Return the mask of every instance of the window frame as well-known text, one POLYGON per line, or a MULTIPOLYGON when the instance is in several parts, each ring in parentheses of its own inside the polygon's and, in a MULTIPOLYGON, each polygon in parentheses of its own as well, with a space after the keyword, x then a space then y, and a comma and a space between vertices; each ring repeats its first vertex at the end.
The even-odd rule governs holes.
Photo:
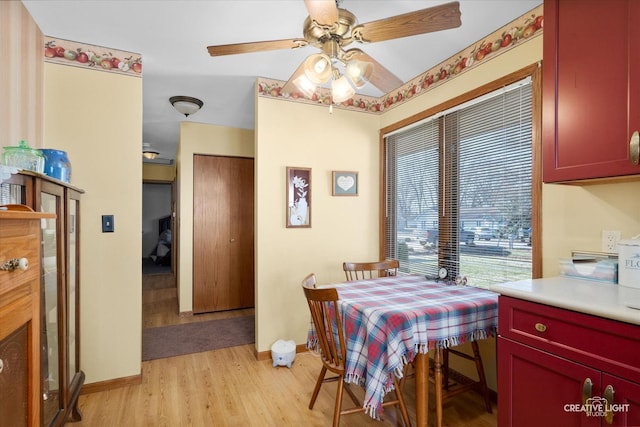
POLYGON ((413 124, 464 103, 494 91, 528 77, 531 77, 532 97, 532 190, 531 194, 532 200, 531 224, 532 228, 531 242, 532 258, 532 278, 538 278, 542 277, 541 207, 542 203, 542 143, 541 139, 542 113, 542 82, 541 63, 535 63, 465 93, 380 129, 379 137, 380 157, 380 202, 379 241, 379 256, 381 260, 385 255, 385 231, 388 220, 387 216, 385 187, 386 175, 386 142, 384 135, 413 124))

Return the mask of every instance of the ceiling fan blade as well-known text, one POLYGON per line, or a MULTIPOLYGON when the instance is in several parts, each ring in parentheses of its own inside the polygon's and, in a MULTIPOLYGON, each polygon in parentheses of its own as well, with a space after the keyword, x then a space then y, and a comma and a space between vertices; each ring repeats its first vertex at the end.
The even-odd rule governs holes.
POLYGON ((335 0, 305 0, 305 5, 311 19, 322 25, 331 25, 338 21, 338 9, 335 0))
POLYGON ((363 24, 358 26, 353 29, 354 37, 366 42, 376 42, 405 37, 458 27, 461 25, 459 5, 459 2, 453 2, 383 19, 363 24))
POLYGON ((308 42, 302 39, 287 39, 285 40, 279 40, 255 42, 231 44, 225 45, 208 46, 207 49, 211 56, 218 56, 239 54, 284 49, 291 49, 306 46, 308 42))
POLYGON ((404 82, 383 66, 377 61, 367 54, 359 49, 351 49, 345 52, 345 56, 350 60, 355 59, 373 64, 373 70, 369 82, 383 92, 388 93, 402 85, 404 82))

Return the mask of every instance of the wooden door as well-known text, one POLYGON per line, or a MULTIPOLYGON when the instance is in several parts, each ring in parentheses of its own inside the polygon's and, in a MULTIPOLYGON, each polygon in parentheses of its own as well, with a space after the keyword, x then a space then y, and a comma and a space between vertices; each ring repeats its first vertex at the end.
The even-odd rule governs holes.
POLYGON ((254 301, 254 159, 227 157, 194 155, 194 197, 193 312, 198 313, 253 307, 254 301))

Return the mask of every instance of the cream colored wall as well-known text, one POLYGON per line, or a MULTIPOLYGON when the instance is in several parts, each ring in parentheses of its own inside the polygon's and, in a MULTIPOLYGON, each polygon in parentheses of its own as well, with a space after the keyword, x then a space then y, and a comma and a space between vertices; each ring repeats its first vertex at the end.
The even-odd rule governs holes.
POLYGON ((543 216, 542 227, 543 251, 543 273, 545 277, 555 276, 559 274, 559 259, 570 257, 571 250, 601 251, 602 230, 620 230, 623 238, 630 238, 640 233, 640 182, 623 183, 577 186, 557 184, 548 184, 543 186, 543 216))
POLYGON ((178 266, 179 309, 181 313, 192 311, 193 283, 193 160, 194 154, 203 154, 254 158, 254 131, 250 130, 218 126, 184 121, 180 125, 180 138, 177 151, 177 209, 178 215, 177 220, 179 253, 178 266))
POLYGON ((86 384, 141 374, 141 265, 142 165, 140 152, 142 143, 142 79, 85 69, 44 63, 44 116, 43 147, 66 150, 72 166, 71 184, 85 190, 81 203, 81 286, 80 290, 81 368, 86 374, 86 384), (101 233, 101 218, 103 214, 114 214, 115 233, 101 233))
POLYGON ((495 57, 487 57, 481 65, 463 72, 447 82, 425 92, 421 92, 418 96, 414 95, 410 101, 384 112, 381 119, 382 127, 390 125, 434 106, 438 105, 455 97, 475 89, 525 67, 542 60, 542 43, 543 37, 538 36, 534 39, 519 45, 495 57))
POLYGON ((378 138, 379 116, 335 109, 331 115, 328 107, 285 102, 267 98, 258 98, 256 106, 256 298, 256 348, 258 352, 268 351, 276 339, 292 339, 299 344, 305 343, 309 319, 309 312, 299 283, 309 273, 315 273, 320 283, 343 281, 342 262, 347 260, 360 261, 378 259, 379 183, 379 145, 378 138), (287 166, 312 168, 311 193, 312 227, 303 229, 285 228, 285 175, 287 166), (355 171, 359 172, 359 197, 332 197, 332 170, 355 171))
POLYGON ((162 165, 146 163, 143 163, 143 180, 148 181, 174 181, 176 176, 176 169, 175 165, 162 165))

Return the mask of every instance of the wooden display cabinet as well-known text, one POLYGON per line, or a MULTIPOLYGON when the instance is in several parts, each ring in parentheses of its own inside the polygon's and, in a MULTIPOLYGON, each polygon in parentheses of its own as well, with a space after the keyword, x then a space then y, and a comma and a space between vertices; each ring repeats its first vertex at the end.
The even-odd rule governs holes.
POLYGON ((0 419, 3 425, 16 427, 40 425, 41 404, 40 393, 41 379, 40 370, 41 351, 40 342, 40 306, 41 238, 40 221, 47 219, 54 219, 55 215, 20 211, 10 211, 0 210, 0 419))
POLYGON ((40 279, 40 339, 41 343, 40 392, 41 399, 40 416, 42 426, 59 426, 68 422, 82 419, 77 407, 77 400, 85 378, 80 365, 79 305, 80 277, 79 268, 80 198, 83 191, 57 180, 35 173, 21 172, 0 184, 0 204, 24 204, 39 212, 54 214, 56 219, 41 220, 42 246, 42 275, 40 279))

